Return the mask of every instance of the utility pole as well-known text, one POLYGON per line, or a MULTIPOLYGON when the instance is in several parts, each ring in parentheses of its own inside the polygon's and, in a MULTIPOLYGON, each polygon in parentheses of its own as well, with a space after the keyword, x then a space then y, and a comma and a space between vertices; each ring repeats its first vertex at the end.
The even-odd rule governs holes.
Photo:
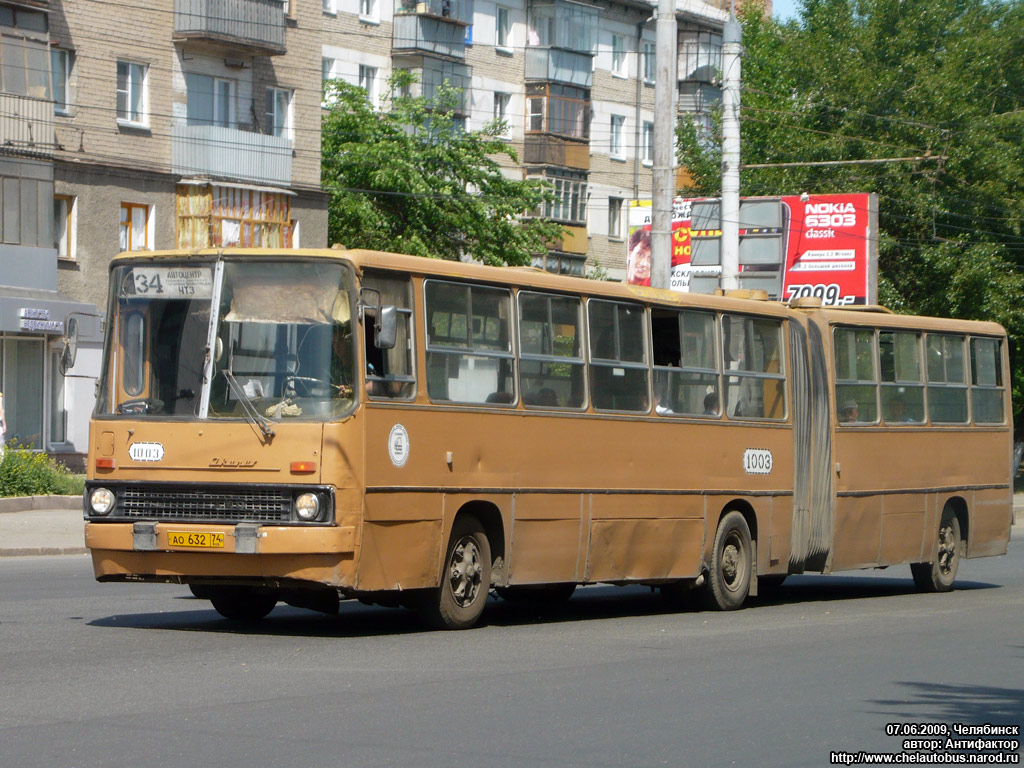
POLYGON ((675 11, 675 0, 658 0, 656 27, 656 69, 652 180, 651 283, 653 287, 668 289, 670 285, 674 183, 674 133, 676 110, 677 25, 675 11))
POLYGON ((723 110, 721 219, 722 228, 721 251, 722 272, 719 286, 724 290, 739 289, 740 137, 740 103, 742 28, 731 8, 729 21, 724 24, 722 54, 723 88, 722 98, 723 110))

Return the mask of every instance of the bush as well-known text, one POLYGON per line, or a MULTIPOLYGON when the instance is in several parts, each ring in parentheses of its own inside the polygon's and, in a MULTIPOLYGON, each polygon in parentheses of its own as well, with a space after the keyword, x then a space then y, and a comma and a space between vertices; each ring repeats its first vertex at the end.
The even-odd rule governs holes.
POLYGON ((84 483, 82 477, 71 473, 66 467, 43 453, 33 451, 31 446, 22 446, 13 441, 7 445, 0 463, 0 496, 61 495, 80 495, 83 491, 84 483))

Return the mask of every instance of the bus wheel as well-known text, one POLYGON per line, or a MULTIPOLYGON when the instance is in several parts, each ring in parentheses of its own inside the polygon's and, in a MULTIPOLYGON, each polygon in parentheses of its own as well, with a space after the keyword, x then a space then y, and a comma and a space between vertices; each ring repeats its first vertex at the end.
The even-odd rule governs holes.
POLYGON ((546 605, 554 605, 564 603, 572 597, 577 585, 573 583, 559 583, 557 584, 529 585, 502 587, 496 589, 498 596, 507 601, 525 604, 546 605))
POLYGON ((720 522, 715 539, 710 572, 702 591, 702 598, 706 606, 718 610, 734 610, 741 607, 749 592, 753 560, 751 535, 746 520, 740 512, 734 510, 727 513, 720 522))
POLYGON ((441 629, 468 629, 477 622, 483 611, 490 587, 491 555, 488 539, 480 522, 474 516, 464 515, 457 519, 451 532, 440 587, 430 591, 421 608, 422 615, 432 625, 441 629))
POLYGON ((213 586, 205 588, 216 611, 224 617, 232 620, 252 621, 261 619, 268 615, 278 602, 277 597, 274 593, 243 586, 213 586))
POLYGON ((946 510, 943 514, 939 529, 935 555, 933 563, 915 563, 910 565, 914 583, 921 592, 945 592, 951 590, 956 577, 960 559, 961 543, 959 520, 951 510, 946 510))

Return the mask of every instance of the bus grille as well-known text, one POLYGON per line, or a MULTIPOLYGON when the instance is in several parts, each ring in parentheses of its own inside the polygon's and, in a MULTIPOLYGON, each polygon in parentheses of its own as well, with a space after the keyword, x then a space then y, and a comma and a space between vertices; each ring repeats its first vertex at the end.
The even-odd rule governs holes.
POLYGON ((281 488, 264 488, 211 486, 203 487, 175 488, 143 486, 122 486, 118 491, 118 516, 131 518, 247 522, 288 522, 291 518, 291 491, 281 488))

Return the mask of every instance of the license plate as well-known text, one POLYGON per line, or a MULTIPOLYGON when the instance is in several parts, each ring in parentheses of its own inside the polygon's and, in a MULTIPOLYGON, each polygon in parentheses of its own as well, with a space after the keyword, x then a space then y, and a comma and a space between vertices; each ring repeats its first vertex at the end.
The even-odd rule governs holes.
POLYGON ((204 532, 178 531, 168 533, 169 546, 174 547, 201 548, 224 548, 224 532, 204 532))

